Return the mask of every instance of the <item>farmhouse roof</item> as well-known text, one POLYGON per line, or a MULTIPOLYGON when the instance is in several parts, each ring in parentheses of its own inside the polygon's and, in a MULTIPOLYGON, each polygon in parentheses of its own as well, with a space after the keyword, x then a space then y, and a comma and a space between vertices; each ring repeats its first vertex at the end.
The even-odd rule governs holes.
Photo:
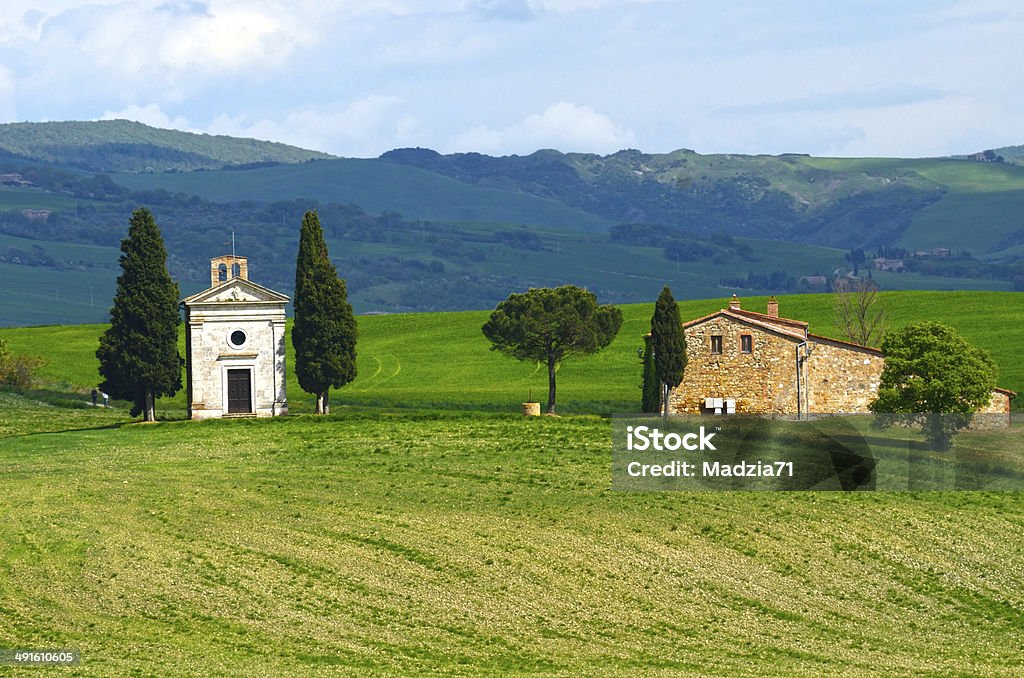
POLYGON ((733 294, 729 308, 720 310, 711 314, 688 321, 683 324, 684 329, 701 324, 713 318, 720 317, 725 317, 783 336, 800 341, 808 340, 826 343, 879 356, 884 355, 881 349, 811 333, 807 330, 809 326, 807 322, 742 309, 738 298, 733 294))
POLYGON ((698 325, 717 317, 724 317, 799 341, 805 341, 808 335, 808 323, 801 321, 741 309, 741 300, 734 294, 729 302, 729 307, 705 316, 688 321, 682 324, 684 329, 698 325))

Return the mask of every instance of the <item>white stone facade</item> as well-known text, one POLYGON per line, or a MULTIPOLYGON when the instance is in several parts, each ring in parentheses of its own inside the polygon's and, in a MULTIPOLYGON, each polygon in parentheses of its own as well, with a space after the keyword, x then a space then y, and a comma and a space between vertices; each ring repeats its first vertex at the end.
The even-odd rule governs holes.
POLYGON ((285 309, 289 297, 246 280, 247 268, 242 257, 219 257, 211 262, 212 288, 184 299, 186 333, 188 413, 191 419, 230 417, 273 416, 287 414, 285 332, 285 309), (218 279, 218 265, 228 260, 228 271, 226 279, 218 279), (231 267, 240 260, 241 267, 231 267), (231 268, 238 277, 231 277, 231 268))

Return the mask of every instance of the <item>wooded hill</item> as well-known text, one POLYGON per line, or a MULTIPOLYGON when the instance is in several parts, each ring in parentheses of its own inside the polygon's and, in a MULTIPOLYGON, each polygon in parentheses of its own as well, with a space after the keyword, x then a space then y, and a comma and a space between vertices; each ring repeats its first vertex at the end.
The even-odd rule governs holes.
POLYGON ((8 160, 29 160, 66 166, 94 172, 146 172, 185 171, 260 164, 301 162, 332 157, 328 154, 299 148, 280 143, 155 128, 140 123, 124 120, 87 122, 71 121, 66 122, 20 123, 0 124, 0 150, 8 160))

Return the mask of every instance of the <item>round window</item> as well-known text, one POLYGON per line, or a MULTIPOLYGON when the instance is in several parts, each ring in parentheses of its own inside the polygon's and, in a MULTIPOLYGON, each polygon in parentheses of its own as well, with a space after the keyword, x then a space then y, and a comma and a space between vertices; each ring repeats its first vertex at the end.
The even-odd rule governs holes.
POLYGON ((230 334, 229 338, 229 342, 232 346, 236 347, 240 347, 246 343, 247 337, 244 331, 240 330, 235 330, 230 334))

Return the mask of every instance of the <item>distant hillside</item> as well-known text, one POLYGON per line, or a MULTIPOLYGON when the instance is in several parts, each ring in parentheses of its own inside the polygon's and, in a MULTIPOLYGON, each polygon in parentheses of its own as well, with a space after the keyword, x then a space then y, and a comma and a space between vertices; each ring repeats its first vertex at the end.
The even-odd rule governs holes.
POLYGON ((1024 235, 1019 215, 1024 214, 1024 168, 1009 164, 976 162, 966 159, 866 159, 814 158, 806 155, 752 156, 731 154, 703 155, 684 149, 665 154, 647 154, 629 149, 605 156, 544 150, 525 156, 492 157, 474 153, 445 155, 419 148, 394 150, 383 155, 382 160, 423 168, 470 184, 524 192, 553 199, 616 222, 640 222, 673 225, 695 233, 768 238, 845 248, 899 245, 907 248, 938 247, 969 250, 977 254, 1015 245, 1024 235))
POLYGON ((34 160, 96 172, 162 172, 170 170, 186 171, 268 163, 296 163, 333 157, 327 154, 274 142, 184 132, 157 128, 125 120, 28 123, 0 124, 0 152, 15 159, 34 160))
POLYGON ((885 289, 1024 290, 1024 166, 965 155, 962 159, 821 158, 792 154, 776 156, 704 155, 685 149, 659 155, 627 149, 607 156, 546 150, 523 156, 492 157, 474 153, 443 155, 427 149, 397 149, 377 159, 334 158, 301 163, 317 154, 276 144, 161 130, 122 121, 98 123, 44 123, 0 126, 0 290, 0 325, 94 321, 104 318, 117 268, 117 248, 132 210, 142 204, 152 209, 165 234, 171 272, 188 292, 205 284, 209 257, 222 253, 234 232, 239 250, 250 257, 257 280, 287 293, 292 285, 297 230, 305 209, 318 208, 334 258, 359 311, 490 309, 510 292, 540 285, 581 284, 616 304, 650 299, 668 282, 679 298, 713 297, 723 291, 779 293, 825 290, 832 275, 870 275, 885 289), (898 262, 903 272, 871 270, 876 256, 898 262), (198 171, 140 171, 169 164, 200 167, 198 171), (3 150, 4 134, 22 144, 3 150))
POLYGON ((524 225, 587 231, 605 231, 612 221, 549 198, 521 191, 468 184, 437 173, 381 160, 341 158, 311 163, 231 170, 160 174, 124 174, 113 176, 114 182, 136 191, 162 190, 196 196, 216 202, 251 201, 268 202, 301 198, 325 203, 356 204, 370 213, 397 212, 408 218, 436 221, 524 225))
POLYGON ((1003 158, 1005 162, 1020 165, 1024 165, 1024 145, 1016 145, 992 149, 994 154, 1003 158))

